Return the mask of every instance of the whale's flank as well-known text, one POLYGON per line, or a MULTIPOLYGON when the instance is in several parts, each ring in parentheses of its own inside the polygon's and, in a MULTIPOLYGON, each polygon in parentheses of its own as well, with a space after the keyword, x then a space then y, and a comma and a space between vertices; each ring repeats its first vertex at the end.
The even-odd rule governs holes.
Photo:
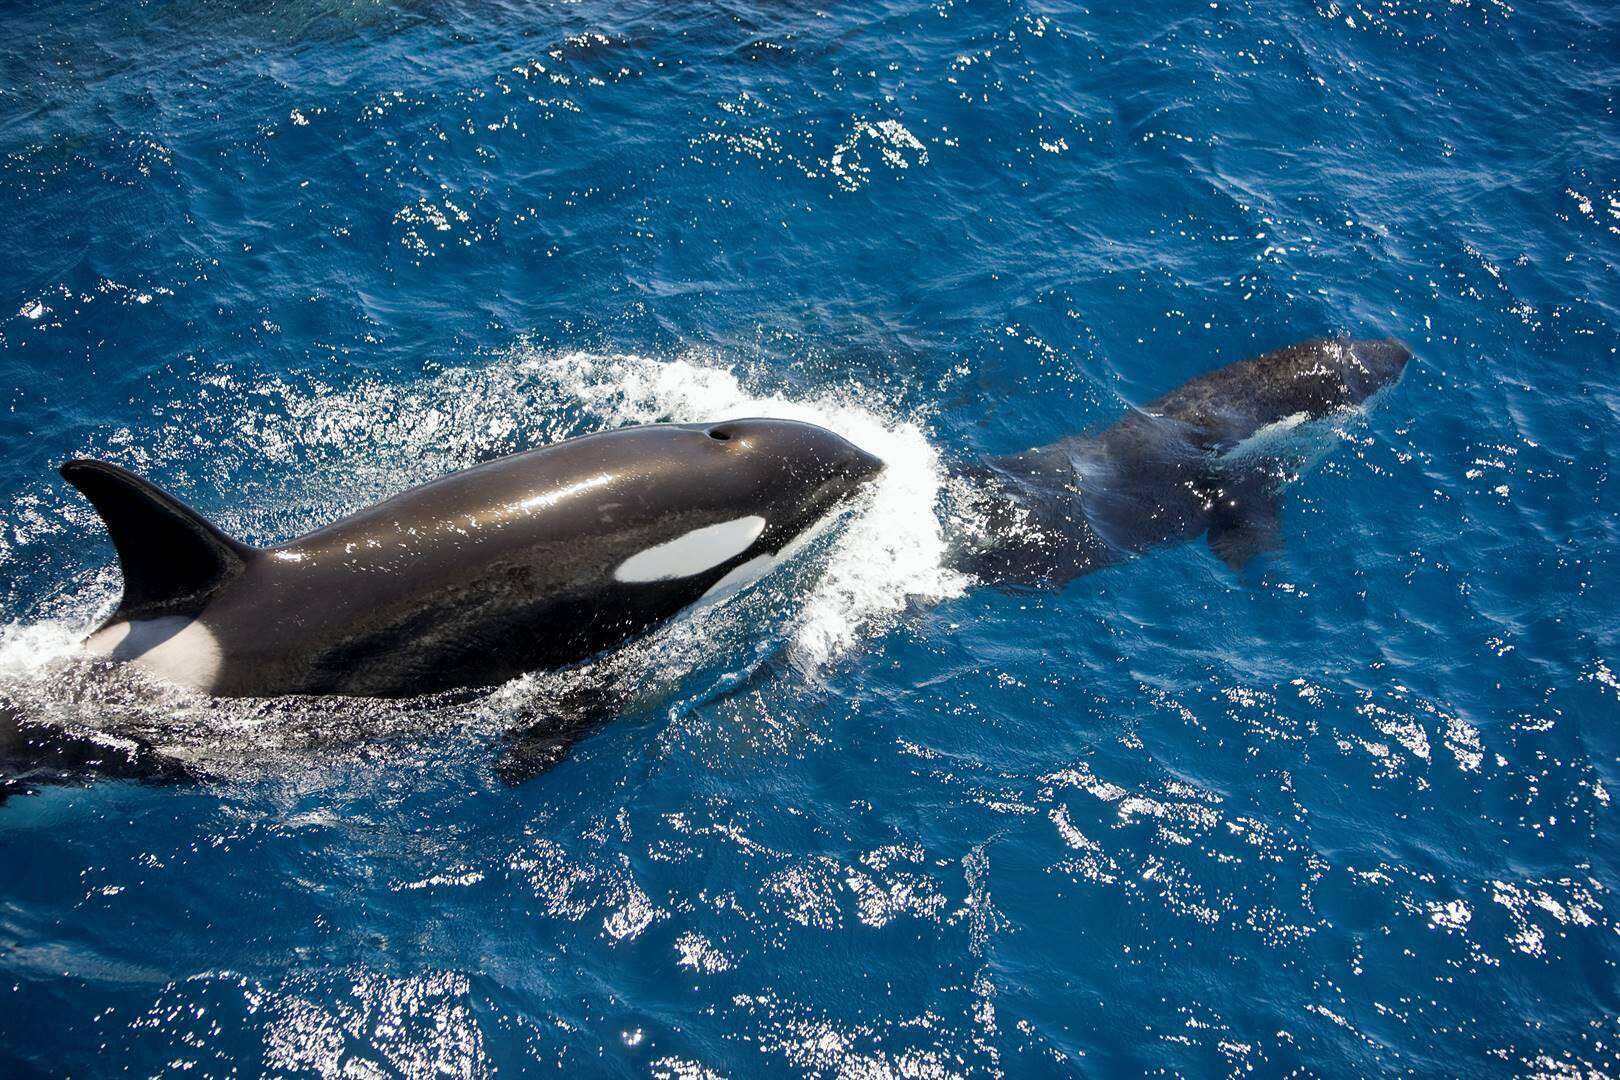
POLYGON ((399 697, 501 683, 525 672, 568 666, 620 645, 684 611, 720 584, 739 586, 776 553, 847 502, 883 464, 830 431, 794 421, 746 418, 719 425, 647 425, 588 435, 482 464, 417 487, 264 552, 238 543, 171 496, 116 466, 82 459, 63 466, 61 474, 90 500, 105 521, 125 575, 124 601, 86 646, 116 661, 131 661, 167 679, 222 696, 329 694, 399 697))

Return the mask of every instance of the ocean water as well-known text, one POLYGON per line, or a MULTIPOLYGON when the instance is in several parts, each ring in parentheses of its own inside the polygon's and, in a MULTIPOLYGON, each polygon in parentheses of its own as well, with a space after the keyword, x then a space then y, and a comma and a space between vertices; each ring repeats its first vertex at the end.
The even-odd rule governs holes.
POLYGON ((0 24, 0 697, 33 713, 159 740, 209 776, 199 785, 53 787, 0 805, 0 1074, 805 1076, 1430 1074, 1593 1076, 1620 1072, 1620 872, 1612 800, 1620 786, 1620 118, 1620 14, 1601 2, 1464 0, 1174 2, 1124 10, 1019 0, 789 4, 67 0, 4 5, 0 24), (85 668, 72 647, 120 588, 105 534, 53 468, 86 453, 137 468, 251 542, 277 541, 472 461, 623 423, 784 415, 828 424, 891 462, 879 490, 804 560, 751 591, 589 667, 451 702, 213 701, 85 668), (987 589, 940 566, 954 514, 948 465, 1090 429, 1212 367, 1317 334, 1400 335, 1416 354, 1401 383, 1331 435, 1284 497, 1285 548, 1234 574, 1198 543, 1164 550, 1051 591, 987 589), (500 779, 503 733, 574 679, 630 688, 624 713, 528 783, 500 779))

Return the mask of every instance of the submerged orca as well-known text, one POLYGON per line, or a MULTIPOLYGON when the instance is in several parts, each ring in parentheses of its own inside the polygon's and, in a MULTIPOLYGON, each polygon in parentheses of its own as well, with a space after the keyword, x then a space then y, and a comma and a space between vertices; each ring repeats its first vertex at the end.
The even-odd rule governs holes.
POLYGON ((98 510, 116 549, 124 580, 123 601, 86 643, 88 651, 142 666, 174 682, 222 697, 322 694, 406 696, 500 683, 525 672, 571 665, 638 636, 699 601, 740 588, 761 575, 883 468, 881 461, 823 428, 786 420, 748 419, 715 424, 649 425, 584 436, 470 468, 411 490, 297 539, 262 550, 233 540, 181 502, 114 464, 71 460, 60 471, 98 510))
POLYGON ((1075 436, 1019 454, 994 458, 957 470, 977 492, 984 524, 957 540, 950 557, 954 565, 988 583, 1019 585, 1059 584, 1158 547, 1206 536, 1210 549, 1230 567, 1241 570, 1256 554, 1279 546, 1279 477, 1274 458, 1244 450, 1269 428, 1316 420, 1359 404, 1399 378, 1412 353, 1398 340, 1312 339, 1211 371, 1144 405, 1097 434, 1075 436))
POLYGON ((32 719, 21 709, 0 695, 0 805, 12 795, 42 786, 80 783, 89 777, 134 779, 149 783, 173 783, 193 778, 181 761, 162 753, 142 741, 67 727, 54 722, 32 719))

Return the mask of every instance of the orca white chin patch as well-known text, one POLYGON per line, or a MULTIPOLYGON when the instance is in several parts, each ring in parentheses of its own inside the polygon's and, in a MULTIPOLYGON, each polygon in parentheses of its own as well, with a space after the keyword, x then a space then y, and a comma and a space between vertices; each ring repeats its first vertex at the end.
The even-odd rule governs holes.
POLYGON ((615 569, 613 577, 620 582, 637 583, 673 580, 699 574, 718 566, 748 549, 766 528, 766 519, 760 516, 751 515, 693 530, 673 540, 651 547, 628 558, 615 569))
POLYGON ((1312 443, 1320 440, 1324 432, 1330 429, 1331 417, 1344 410, 1337 410, 1327 416, 1313 419, 1305 412, 1298 412, 1261 426, 1226 452, 1225 457, 1234 460, 1282 455, 1307 451, 1312 443))
POLYGON ((841 510, 830 513, 792 539, 775 553, 765 552, 733 568, 703 594, 698 601, 699 607, 715 603, 738 592, 764 577, 782 564, 791 560, 814 540, 826 532, 842 514, 841 510))
POLYGON ((700 603, 718 601, 739 591, 768 574, 782 560, 776 555, 765 552, 735 567, 707 590, 699 599, 700 603))
POLYGON ((220 667, 221 657, 216 638, 199 620, 181 617, 165 617, 156 619, 126 621, 109 626, 92 635, 85 643, 86 651, 118 661, 132 662, 168 681, 206 692, 212 690, 220 667))

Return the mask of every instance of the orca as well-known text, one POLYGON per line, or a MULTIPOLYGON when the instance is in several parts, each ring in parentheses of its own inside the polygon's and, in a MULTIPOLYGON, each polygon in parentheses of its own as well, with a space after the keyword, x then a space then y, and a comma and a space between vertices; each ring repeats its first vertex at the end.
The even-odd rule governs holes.
POLYGON ((527 672, 576 664, 645 633, 701 601, 716 599, 763 575, 881 471, 882 461, 820 426, 778 419, 740 419, 721 423, 644 425, 587 435, 476 466, 418 487, 288 542, 260 549, 231 538, 179 500, 116 465, 96 460, 70 460, 59 471, 98 511, 115 548, 125 584, 118 608, 85 642, 90 653, 137 665, 163 678, 214 696, 344 695, 402 697, 499 684, 527 672))
POLYGON ((967 484, 976 525, 957 530, 947 561, 989 585, 1052 587, 1160 547, 1205 537, 1212 552, 1233 570, 1242 570, 1256 555, 1280 546, 1280 489, 1286 474, 1266 434, 1320 421, 1363 404, 1372 395, 1397 381, 1413 354, 1400 341, 1317 338, 1211 371, 1140 407, 1098 433, 1073 436, 1022 453, 983 460, 952 470, 967 484))

